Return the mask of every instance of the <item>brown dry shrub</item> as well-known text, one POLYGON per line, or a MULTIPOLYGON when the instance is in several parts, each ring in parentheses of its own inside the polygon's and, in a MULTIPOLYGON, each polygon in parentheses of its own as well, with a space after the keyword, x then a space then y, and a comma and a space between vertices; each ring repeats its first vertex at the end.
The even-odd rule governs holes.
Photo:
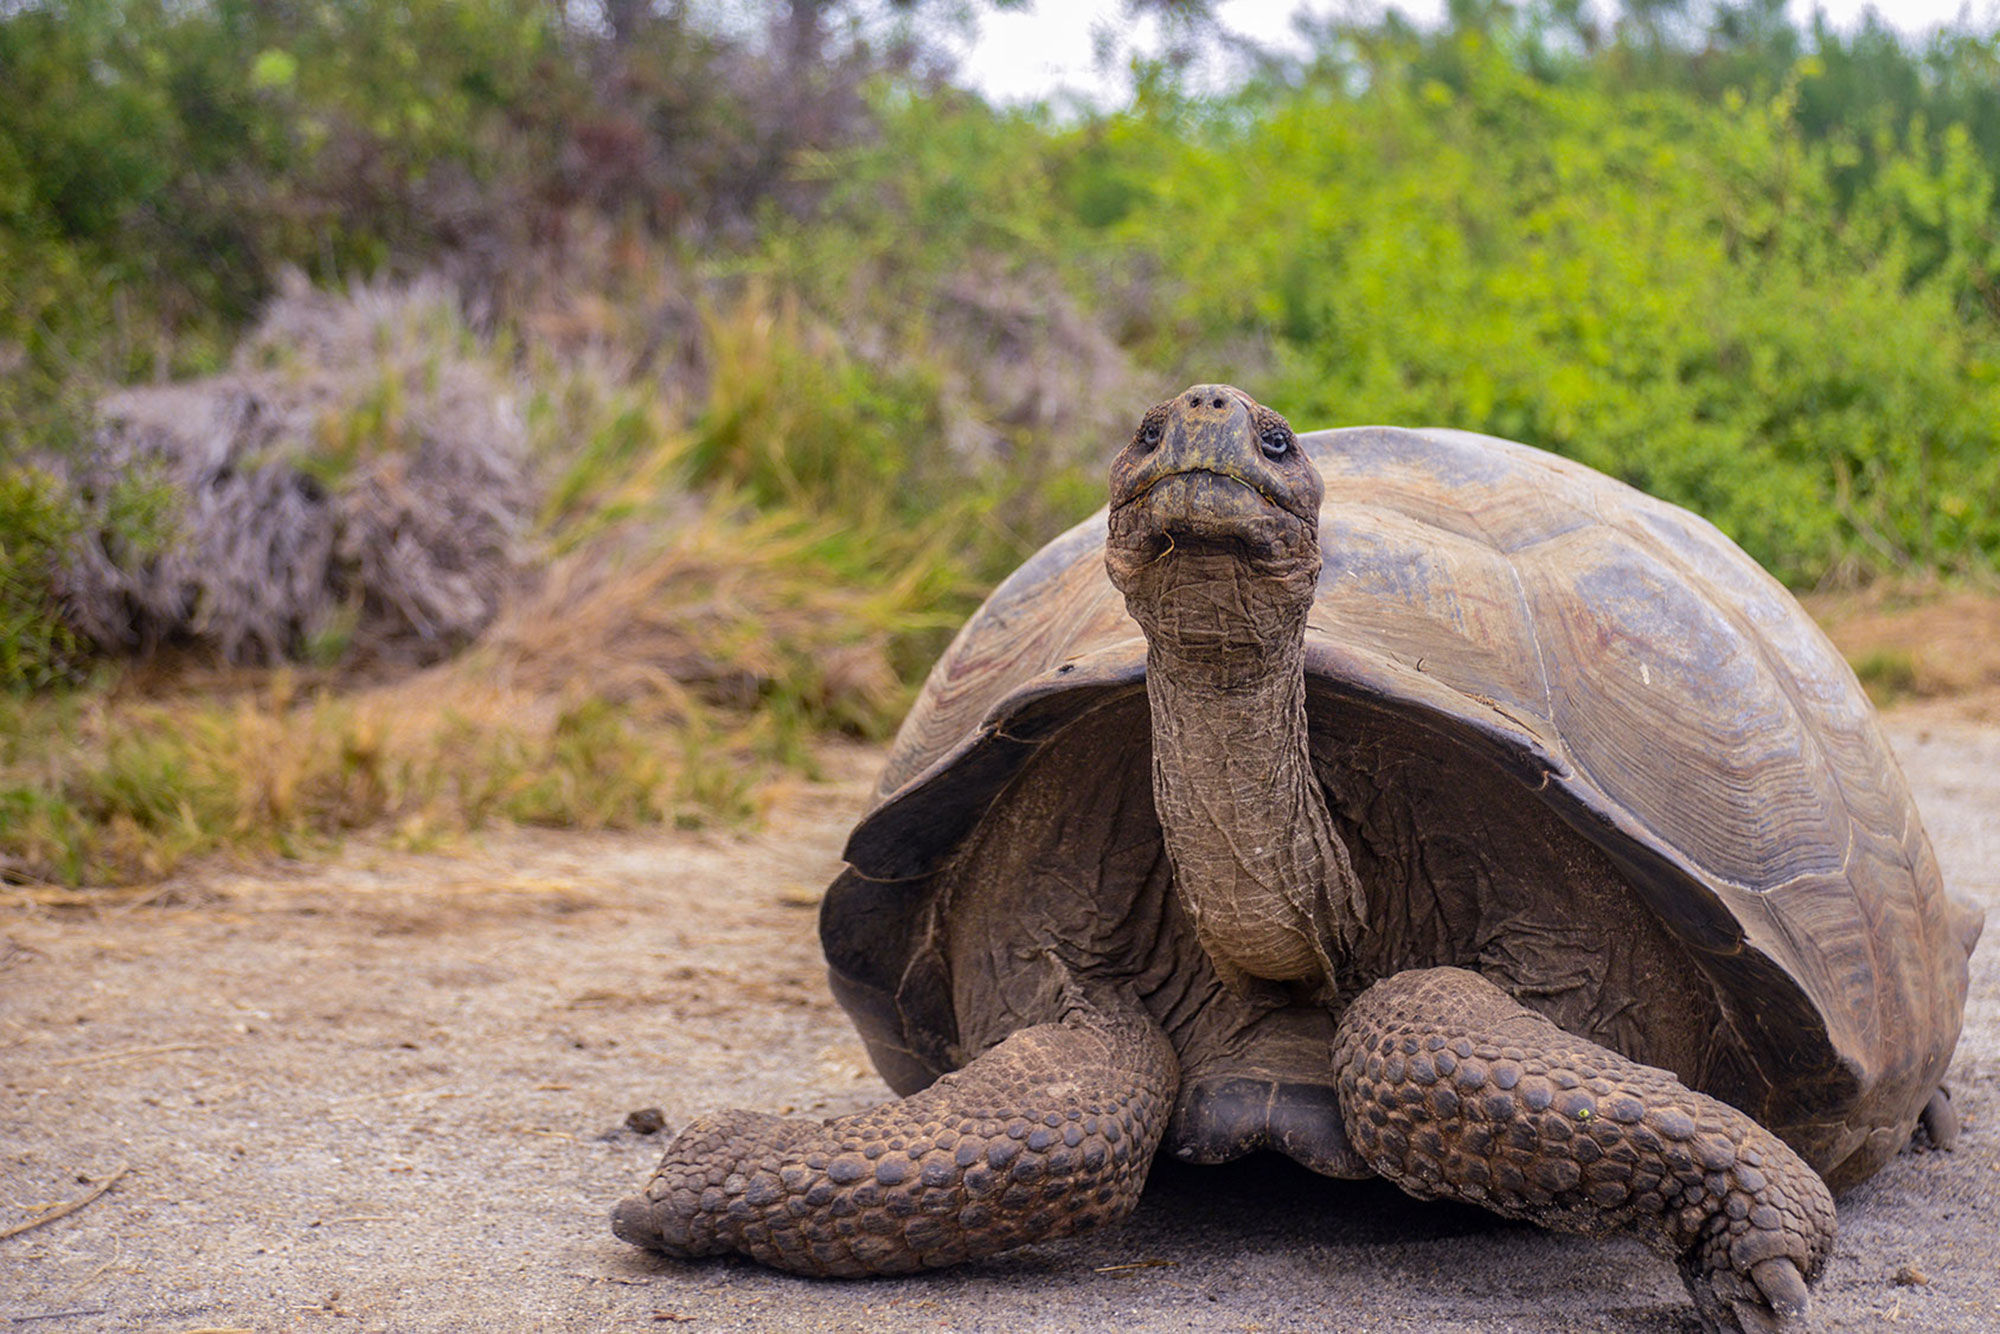
POLYGON ((522 539, 534 503, 522 428, 507 386, 464 331, 451 295, 439 282, 356 287, 343 296, 322 294, 295 277, 245 344, 231 373, 181 384, 123 390, 103 400, 94 446, 63 468, 83 521, 58 584, 70 622, 104 648, 144 652, 166 643, 193 644, 236 664, 306 658, 399 663, 434 662, 471 639, 492 619, 522 566, 522 539), (172 532, 156 545, 134 544, 110 511, 133 477, 154 480, 168 495, 172 532))

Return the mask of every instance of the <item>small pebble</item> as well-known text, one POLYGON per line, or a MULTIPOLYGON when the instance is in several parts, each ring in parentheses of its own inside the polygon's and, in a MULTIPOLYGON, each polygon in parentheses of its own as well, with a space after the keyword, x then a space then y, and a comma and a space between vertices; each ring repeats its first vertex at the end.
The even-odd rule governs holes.
POLYGON ((663 1110, 657 1107, 649 1107, 631 1111, 624 1120, 625 1128, 638 1135, 651 1135, 659 1133, 666 1127, 663 1110))
POLYGON ((1892 1278, 1896 1286, 1905 1287, 1923 1286, 1928 1284, 1928 1276, 1913 1264, 1906 1263, 1899 1267, 1892 1278))

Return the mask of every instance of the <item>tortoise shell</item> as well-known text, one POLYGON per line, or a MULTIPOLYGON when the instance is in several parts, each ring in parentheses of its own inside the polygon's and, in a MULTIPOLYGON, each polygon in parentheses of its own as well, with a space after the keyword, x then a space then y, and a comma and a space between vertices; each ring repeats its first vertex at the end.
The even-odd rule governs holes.
MULTIPOLYGON (((1324 561, 1305 646, 1314 761, 1352 719, 1384 719, 1504 779, 1510 800, 1539 808, 1600 852, 1708 980, 1727 1052, 1709 1063, 1708 1090, 1759 1117, 1837 1187, 1867 1176, 1905 1142, 1957 1043, 1979 913, 1949 896, 1900 769, 1851 670, 1790 594, 1711 524, 1573 462, 1518 444, 1461 432, 1358 428, 1301 435, 1326 484, 1319 529, 1324 561)), ((1105 573, 1102 511, 1048 544, 990 595, 937 664, 895 740, 872 807, 855 830, 820 921, 833 984, 889 1084, 905 1094, 973 1055, 956 1048, 948 988, 923 978, 927 921, 952 878, 953 859, 1027 762, 1060 758, 1084 715, 1122 707, 1143 733, 1146 643, 1105 573)), ((1321 769, 1334 808, 1341 779, 1321 769)))

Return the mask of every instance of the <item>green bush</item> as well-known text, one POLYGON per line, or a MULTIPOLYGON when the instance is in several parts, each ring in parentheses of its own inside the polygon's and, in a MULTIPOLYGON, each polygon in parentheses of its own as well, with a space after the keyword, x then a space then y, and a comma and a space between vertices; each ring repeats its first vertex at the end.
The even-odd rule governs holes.
POLYGON ((45 471, 23 466, 0 468, 0 689, 17 691, 41 689, 73 678, 84 646, 64 622, 55 603, 52 576, 74 524, 73 514, 57 480, 45 471))
POLYGON ((850 158, 839 221, 864 255, 906 255, 911 288, 978 255, 1045 267, 1087 298, 1155 375, 1154 398, 1188 380, 1235 379, 1306 427, 1383 421, 1481 430, 1562 452, 1710 517, 1786 580, 1992 567, 2000 550, 2000 465, 2000 307, 1994 177, 1971 131, 1913 123, 1868 138, 1869 171, 1855 176, 1856 140, 1802 119, 1804 96, 1828 75, 1813 57, 1798 58, 1770 88, 1701 97, 1667 80, 1622 80, 1616 53, 1542 72, 1514 40, 1471 27, 1425 39, 1345 32, 1297 77, 1204 102, 1157 87, 1129 109, 1069 126, 952 103, 887 104, 884 142, 850 158))
POLYGON ((1968 501, 1991 484, 1990 426, 2000 408, 1992 375, 2000 348, 1991 319, 1959 312, 1968 232, 1939 255, 1914 253, 1909 200, 1946 214, 1989 215, 1993 182, 1976 160, 1909 149, 1839 218, 1829 173, 1831 150, 1802 141, 1788 99, 1703 106, 1677 94, 1541 84, 1468 37, 1464 89, 1380 81, 1363 100, 1309 88, 1243 121, 1211 121, 1151 206, 1121 225, 1175 281, 1173 326, 1209 346, 1256 337, 1267 344, 1266 394, 1306 421, 1448 424, 1524 440, 1573 456, 1711 517, 1785 578, 1807 582, 1844 563, 1872 569, 1984 563, 2000 550, 2000 516, 1978 515, 1968 501))

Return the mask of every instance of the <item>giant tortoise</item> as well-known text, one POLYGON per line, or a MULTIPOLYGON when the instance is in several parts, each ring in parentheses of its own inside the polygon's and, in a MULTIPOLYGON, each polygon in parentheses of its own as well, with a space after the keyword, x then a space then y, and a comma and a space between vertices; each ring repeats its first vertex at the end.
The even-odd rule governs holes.
POLYGON ((679 1257, 739 1252, 795 1273, 841 1276, 915 1271, 1117 1221, 1134 1207, 1156 1152, 1210 1164, 1269 1147, 1334 1177, 1380 1174, 1419 1198, 1450 1197, 1566 1232, 1633 1231, 1674 1259, 1708 1329, 1780 1329, 1802 1320, 1836 1226, 1830 1193, 1873 1174, 1925 1121, 1942 1141, 1957 1128, 1940 1083, 1956 1044, 1979 913, 1948 895, 1902 776, 1853 674, 1786 591, 1708 523, 1558 456, 1469 433, 1362 428, 1296 436, 1283 418, 1230 386, 1197 386, 1150 410, 1111 466, 1109 507, 1046 546, 992 595, 936 666, 899 736, 820 917, 832 985, 899 1101, 825 1122, 732 1111, 696 1120, 672 1144, 646 1190, 613 1213, 619 1237, 679 1257))

